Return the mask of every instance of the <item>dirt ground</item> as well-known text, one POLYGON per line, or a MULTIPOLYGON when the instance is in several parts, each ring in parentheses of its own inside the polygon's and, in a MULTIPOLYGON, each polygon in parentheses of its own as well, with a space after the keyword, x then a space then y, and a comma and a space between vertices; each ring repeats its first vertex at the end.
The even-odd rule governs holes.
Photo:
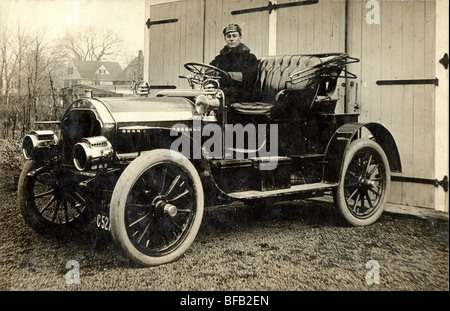
POLYGON ((448 218, 422 218, 410 215, 385 212, 378 222, 368 227, 346 227, 339 222, 332 205, 326 202, 306 201, 282 202, 266 208, 250 207, 238 202, 226 205, 206 208, 201 228, 195 241, 184 257, 174 263, 150 268, 139 268, 132 265, 116 248, 109 232, 97 230, 93 222, 83 234, 53 238, 42 238, 26 226, 20 214, 16 201, 15 179, 19 172, 8 165, 2 165, 0 172, 2 177, 0 187, 0 290, 9 291, 231 291, 449 291, 449 229, 448 218), (67 276, 73 276, 74 262, 78 265, 78 283, 67 276))

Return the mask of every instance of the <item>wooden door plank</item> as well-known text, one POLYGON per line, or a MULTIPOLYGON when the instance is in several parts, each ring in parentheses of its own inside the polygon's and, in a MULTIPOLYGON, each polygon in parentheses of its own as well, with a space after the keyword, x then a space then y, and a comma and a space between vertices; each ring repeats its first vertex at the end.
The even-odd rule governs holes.
POLYGON ((372 74, 375 69, 376 64, 374 62, 371 58, 372 52, 372 29, 371 25, 366 22, 365 17, 366 12, 365 5, 363 5, 362 10, 363 14, 362 19, 361 36, 362 34, 361 47, 361 61, 363 65, 363 69, 361 73, 361 96, 360 117, 361 121, 366 122, 371 120, 371 114, 370 116, 371 108, 371 96, 372 84, 371 86, 372 78, 372 74))
POLYGON ((214 0, 212 1, 206 1, 205 4, 205 27, 204 25, 205 31, 205 38, 204 42, 205 42, 203 49, 204 49, 204 63, 210 63, 218 52, 219 51, 216 47, 216 41, 218 37, 217 35, 219 18, 216 14, 217 8, 217 4, 219 0, 214 0))
MULTIPOLYGON (((158 61, 162 58, 163 52, 163 47, 162 43, 164 39, 163 34, 157 27, 162 25, 160 25, 150 26, 149 33, 150 38, 149 43, 150 46, 149 51, 150 56, 149 67, 149 71, 150 85, 157 85, 161 83, 160 79, 161 77, 159 74, 163 69, 161 61, 158 61)), ((150 9, 150 21, 156 21, 161 20, 162 5, 153 5, 150 9)))
POLYGON ((321 22, 322 30, 322 36, 320 46, 321 44, 321 52, 323 53, 327 53, 331 52, 331 35, 332 31, 331 14, 330 9, 331 11, 331 2, 329 1, 322 1, 322 24, 321 22))
MULTIPOLYGON (((425 85, 415 85, 413 92, 414 103, 413 110, 413 126, 414 130, 413 137, 413 152, 412 156, 413 162, 413 176, 422 178, 426 176, 428 168, 431 164, 425 162, 425 158, 426 150, 424 150, 425 142, 425 134, 426 126, 424 123, 424 117, 425 85)), ((413 17, 414 21, 413 30, 413 56, 412 60, 414 72, 413 79, 420 79, 425 78, 425 70, 424 66, 425 54, 425 8, 424 1, 414 1, 413 8, 414 13, 413 17)), ((424 184, 414 183, 412 195, 414 206, 425 206, 424 194, 429 186, 424 184)))
MULTIPOLYGON (((178 22, 176 23, 172 23, 155 26, 159 29, 157 30, 162 32, 164 37, 163 41, 158 43, 162 45, 163 49, 161 61, 164 70, 157 74, 162 77, 161 85, 173 85, 178 82, 174 75, 175 68, 174 67, 175 59, 179 59, 176 56, 176 51, 174 48, 175 38, 175 26, 178 22)), ((162 14, 161 19, 167 19, 174 18, 174 14, 173 3, 168 3, 165 10, 161 12, 162 14)))
POLYGON ((381 21, 382 16, 381 14, 380 20, 380 24, 374 23, 369 25, 371 33, 370 54, 370 62, 374 65, 371 69, 371 74, 370 79, 368 84, 370 89, 370 121, 374 122, 378 122, 382 123, 381 116, 381 87, 377 86, 376 81, 380 79, 382 75, 382 69, 381 71, 382 63, 382 55, 381 51, 385 43, 382 38, 381 33, 382 24, 384 24, 384 20, 381 21))
POLYGON ((223 47, 225 43, 223 36, 219 36, 218 33, 223 30, 226 25, 223 19, 223 0, 217 0, 215 1, 206 1, 206 6, 208 7, 210 6, 214 8, 212 10, 213 14, 210 18, 210 15, 207 15, 207 19, 212 18, 210 19, 215 19, 214 23, 215 27, 211 30, 210 35, 210 40, 204 43, 211 46, 209 57, 210 60, 213 60, 215 56, 219 54, 219 52, 223 47))
MULTIPOLYGON (((393 21, 392 10, 392 1, 387 1, 385 0, 380 3, 380 12, 382 12, 381 21, 381 72, 380 79, 385 80, 392 80, 392 69, 393 65, 392 58, 392 33, 391 29, 393 21)), ((390 130, 392 127, 392 87, 377 86, 380 90, 380 121, 390 130)))
MULTIPOLYGON (((264 35, 262 29, 258 29, 258 23, 261 18, 261 12, 257 12, 254 14, 249 14, 248 16, 247 23, 243 25, 246 35, 243 39, 251 50, 253 54, 258 54, 262 49, 262 42, 261 37, 264 35)), ((255 5, 255 1, 245 0, 245 7, 252 7, 255 5)))
MULTIPOLYGON (((330 33, 329 38, 330 36, 328 51, 331 52, 345 52, 345 1, 339 0, 329 2, 330 27, 329 31, 330 33)), ((335 112, 338 113, 345 113, 346 97, 345 99, 346 91, 346 86, 341 84, 346 81, 343 79, 338 81, 337 87, 335 92, 333 98, 338 100, 335 112)))
POLYGON ((330 52, 345 52, 345 5, 346 5, 344 0, 338 0, 334 1, 331 1, 330 5, 332 25, 331 23, 331 31, 330 52))
POLYGON ((304 46, 305 54, 310 54, 314 53, 314 43, 315 25, 315 21, 316 17, 315 13, 317 9, 318 5, 313 5, 311 6, 306 6, 306 10, 307 14, 305 21, 306 28, 306 33, 305 42, 304 46))
MULTIPOLYGON (((348 52, 350 56, 355 57, 361 60, 362 56, 361 52, 362 36, 362 1, 360 0, 348 1, 348 52)), ((348 70, 356 75, 357 79, 353 81, 353 86, 348 88, 347 103, 347 112, 359 112, 359 108, 361 99, 361 71, 363 64, 360 62, 348 66, 348 70)), ((351 80, 346 82, 351 84, 351 80)))
POLYGON ((321 53, 322 51, 322 42, 323 28, 322 17, 323 1, 318 3, 318 4, 314 6, 314 31, 313 46, 314 52, 312 53, 321 53))
MULTIPOLYGON (((435 176, 435 143, 436 139, 435 135, 440 135, 436 133, 435 118, 435 90, 436 86, 432 85, 425 85, 424 111, 425 137, 424 150, 426 150, 424 161, 429 164, 427 173, 425 177, 433 179, 436 178, 442 179, 442 176, 435 176)), ((435 66, 435 59, 430 55, 435 55, 436 25, 435 21, 436 15, 436 1, 425 1, 425 57, 424 59, 425 77, 429 78, 436 77, 435 66)), ((431 186, 424 194, 425 198, 426 207, 433 208, 435 205, 435 188, 431 186)))
POLYGON ((276 46, 277 47, 276 52, 277 55, 289 54, 291 50, 290 45, 290 37, 291 35, 289 21, 290 23, 290 14, 288 14, 287 10, 281 10, 276 12, 277 16, 276 39, 277 39, 276 46))
MULTIPOLYGON (((185 13, 187 9, 187 5, 186 1, 182 1, 179 5, 180 15, 180 26, 179 24, 180 37, 178 55, 180 62, 181 66, 182 65, 186 62, 187 62, 186 52, 187 36, 187 23, 185 15, 185 13)), ((181 82, 180 87, 187 87, 188 84, 185 78, 183 82, 181 82)), ((189 74, 188 71, 183 68, 183 72, 179 72, 185 75, 189 74)))
POLYGON ((269 18, 268 13, 264 14, 261 14, 260 21, 261 19, 260 23, 263 35, 262 38, 262 48, 259 55, 256 56, 265 56, 269 54, 269 43, 270 45, 269 36, 269 18))
MULTIPOLYGON (((391 5, 392 11, 391 38, 391 60, 393 65, 391 69, 391 79, 400 79, 403 77, 402 72, 403 63, 404 59, 403 54, 403 44, 402 40, 403 34, 403 6, 401 1, 392 1, 391 5)), ((391 101, 392 123, 391 128, 392 134, 398 146, 402 163, 404 158, 404 151, 402 137, 403 134, 402 123, 404 95, 403 86, 388 86, 392 89, 391 96, 391 101)), ((402 203, 402 182, 392 182, 391 185, 390 198, 390 202, 395 203, 402 203)))
POLYGON ((297 30, 297 45, 296 47, 297 53, 302 54, 306 54, 307 49, 305 45, 306 41, 307 26, 306 24, 307 18, 308 6, 306 7, 299 7, 295 8, 296 10, 294 14, 297 18, 295 26, 297 30))
POLYGON ((181 2, 174 3, 173 11, 175 16, 179 17, 179 22, 174 25, 175 29, 174 40, 177 41, 173 43, 174 63, 174 75, 173 79, 176 81, 175 85, 180 88, 188 88, 189 86, 187 80, 178 78, 178 75, 185 75, 188 73, 184 67, 185 59, 184 55, 185 45, 183 30, 185 29, 185 21, 183 15, 183 3, 181 2))
MULTIPOLYGON (((296 50, 298 43, 298 32, 300 27, 299 26, 298 15, 296 14, 292 14, 291 8, 287 9, 280 10, 281 13, 281 11, 290 13, 287 19, 290 25, 288 29, 289 31, 289 54, 294 54, 298 53, 297 48, 296 50)), ((297 6, 296 10, 299 14, 301 12, 303 8, 297 6)))
MULTIPOLYGON (((402 159, 403 174, 406 176, 413 176, 414 165, 413 160, 413 151, 414 153, 413 140, 414 127, 413 120, 413 107, 414 101, 413 94, 415 86, 405 85, 404 87, 404 100, 402 103, 402 128, 403 132, 401 137, 403 158, 402 159)), ((404 56, 405 60, 402 65, 402 74, 404 78, 409 78, 414 76, 414 68, 411 61, 407 61, 411 56, 414 46, 414 19, 414 2, 410 0, 408 1, 403 1, 403 26, 402 37, 404 56)), ((412 196, 413 190, 413 185, 410 183, 403 183, 402 188, 402 204, 413 205, 414 201, 412 196)))
MULTIPOLYGON (((381 75, 379 78, 384 80, 388 80, 392 79, 392 25, 393 21, 392 10, 392 1, 385 1, 380 2, 381 22, 381 75)), ((392 132, 392 91, 393 87, 389 86, 387 87, 383 87, 380 91, 380 108, 381 112, 380 119, 383 124, 392 132)), ((389 203, 393 201, 392 197, 395 197, 395 191, 391 191, 390 197, 388 197, 389 203)), ((377 88, 381 88, 379 85, 377 88)))

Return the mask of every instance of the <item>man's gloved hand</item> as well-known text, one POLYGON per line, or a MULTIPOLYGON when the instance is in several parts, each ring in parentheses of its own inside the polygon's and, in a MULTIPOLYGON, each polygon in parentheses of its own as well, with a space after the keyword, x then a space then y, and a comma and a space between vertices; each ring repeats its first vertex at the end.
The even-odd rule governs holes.
POLYGON ((242 82, 243 80, 243 76, 242 72, 227 72, 229 76, 229 78, 230 78, 235 81, 242 82))

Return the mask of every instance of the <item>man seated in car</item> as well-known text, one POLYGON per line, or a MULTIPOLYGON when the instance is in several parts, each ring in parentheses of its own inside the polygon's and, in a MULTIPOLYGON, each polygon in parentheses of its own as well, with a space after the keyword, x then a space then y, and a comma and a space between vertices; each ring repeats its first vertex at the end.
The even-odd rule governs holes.
POLYGON ((242 36, 242 30, 240 26, 236 24, 231 24, 224 28, 223 32, 226 45, 210 64, 223 70, 228 74, 221 79, 221 87, 224 91, 229 102, 244 101, 251 100, 254 85, 257 75, 257 59, 255 55, 251 53, 249 48, 241 42, 242 36))

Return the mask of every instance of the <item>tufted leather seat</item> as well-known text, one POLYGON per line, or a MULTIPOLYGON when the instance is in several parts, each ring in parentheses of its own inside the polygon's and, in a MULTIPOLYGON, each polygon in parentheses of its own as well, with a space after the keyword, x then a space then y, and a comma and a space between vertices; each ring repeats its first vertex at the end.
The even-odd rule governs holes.
POLYGON ((309 78, 297 84, 293 84, 290 80, 290 75, 307 69, 311 69, 322 62, 319 57, 313 56, 294 55, 292 56, 279 56, 263 58, 259 60, 257 80, 255 84, 255 89, 261 91, 271 91, 278 92, 284 89, 302 89, 306 87, 310 81, 309 78))
POLYGON ((258 60, 258 75, 254 86, 255 102, 249 103, 235 103, 231 105, 242 113, 246 113, 246 105, 252 108, 247 111, 250 114, 261 113, 261 111, 268 112, 268 104, 273 105, 276 101, 277 94, 285 90, 303 90, 310 87, 318 87, 319 79, 315 79, 318 73, 322 68, 321 64, 328 64, 340 58, 341 54, 324 54, 320 55, 292 55, 265 57, 258 60), (261 110, 257 109, 260 102, 261 110))

